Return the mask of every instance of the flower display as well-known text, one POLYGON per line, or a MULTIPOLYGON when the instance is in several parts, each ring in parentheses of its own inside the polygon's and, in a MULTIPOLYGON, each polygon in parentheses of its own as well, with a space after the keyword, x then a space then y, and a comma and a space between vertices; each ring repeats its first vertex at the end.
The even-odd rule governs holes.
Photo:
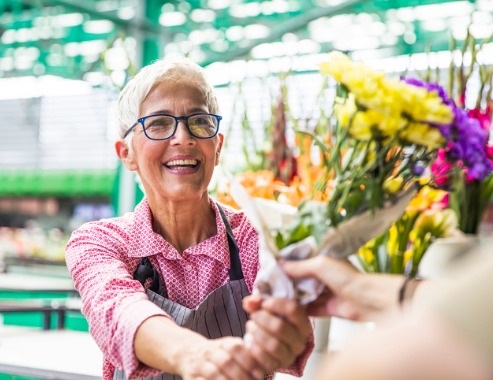
POLYGON ((328 89, 333 93, 330 114, 323 120, 325 127, 312 130, 302 129, 294 122, 295 143, 286 139, 287 121, 293 119, 285 116, 286 109, 277 103, 273 110, 272 149, 279 145, 281 149, 277 154, 268 154, 266 162, 275 157, 274 167, 271 160, 267 168, 239 173, 235 177, 252 198, 263 198, 291 206, 288 221, 269 229, 269 237, 275 244, 277 253, 287 252, 294 246, 305 247, 304 242, 309 239, 314 240, 317 248, 311 253, 319 254, 328 243, 328 236, 337 242, 339 252, 349 253, 340 247, 345 244, 357 251, 364 270, 372 272, 406 273, 414 276, 426 251, 436 239, 456 234, 461 221, 461 215, 448 206, 456 202, 450 186, 451 175, 459 167, 468 180, 484 182, 492 168, 485 126, 489 120, 483 110, 468 111, 458 106, 441 85, 416 78, 393 76, 372 69, 360 62, 353 61, 345 54, 333 52, 321 66, 321 73, 332 81, 328 89), (285 172, 276 170, 276 162, 290 165, 278 165, 279 169, 290 169, 285 172), (391 213, 385 214, 391 204, 396 205, 391 213), (410 192, 416 195, 408 206, 409 198, 410 192), (351 236, 344 236, 343 231, 351 231, 351 236), (293 213, 292 205, 298 209, 293 213), (312 159, 317 156, 316 165, 312 159))
POLYGON ((451 209, 447 208, 447 192, 435 189, 429 186, 424 186, 410 202, 404 214, 383 234, 370 241, 359 249, 357 255, 363 269, 368 272, 382 272, 414 276, 418 273, 419 265, 426 251, 437 238, 449 237, 458 234, 456 214, 451 209))
POLYGON ((443 96, 444 90, 437 85, 423 86, 414 81, 388 76, 351 59, 342 53, 330 53, 327 61, 321 65, 321 72, 335 79, 337 91, 329 139, 300 130, 296 132, 311 136, 315 144, 322 150, 328 199, 323 203, 307 200, 301 204, 299 217, 294 226, 288 226, 282 231, 278 231, 277 241, 280 247, 294 243, 293 235, 300 239, 312 234, 319 241, 323 232, 366 211, 375 212, 415 183, 435 156, 438 149, 447 146, 450 140, 449 126, 454 120, 453 109, 443 96), (320 217, 314 218, 314 213, 320 217))
MULTIPOLYGON (((447 98, 447 94, 442 94, 443 99, 452 106, 454 114, 454 122, 448 127, 449 143, 439 151, 436 159, 431 166, 431 173, 435 184, 440 188, 448 191, 448 206, 456 212, 460 230, 467 234, 478 234, 480 225, 488 205, 493 195, 493 147, 490 143, 490 130, 492 113, 491 102, 491 89, 492 71, 487 69, 477 61, 477 54, 473 54, 470 67, 466 73, 463 65, 465 52, 464 50, 459 68, 451 65, 451 72, 458 71, 459 90, 454 91, 454 75, 449 83, 450 93, 457 93, 455 102, 447 98), (473 107, 468 108, 468 103, 466 96, 473 67, 476 68, 480 78, 480 84, 473 107)), ((469 34, 464 46, 474 42, 469 34)))

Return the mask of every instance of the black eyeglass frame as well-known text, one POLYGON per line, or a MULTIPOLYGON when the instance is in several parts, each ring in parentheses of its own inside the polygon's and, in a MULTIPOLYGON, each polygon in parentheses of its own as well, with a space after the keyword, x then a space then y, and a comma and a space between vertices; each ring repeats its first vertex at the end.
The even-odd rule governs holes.
POLYGON ((212 138, 218 134, 220 123, 222 116, 214 114, 208 113, 198 113, 186 116, 181 116, 177 117, 172 115, 162 113, 145 116, 137 119, 137 122, 128 129, 123 136, 123 138, 126 138, 134 128, 140 124, 143 128, 144 133, 147 138, 151 140, 161 141, 169 139, 174 136, 177 130, 179 121, 183 120, 186 127, 191 136, 201 139, 208 139, 212 138), (169 137, 163 138, 153 138, 148 135, 145 126, 145 120, 151 117, 155 117, 157 116, 165 116, 173 118, 175 121, 175 125, 173 131, 169 137), (195 116, 200 116, 198 115, 210 116, 214 117, 217 121, 216 132, 211 136, 205 137, 197 136, 193 133, 189 127, 188 123, 188 119, 195 116))

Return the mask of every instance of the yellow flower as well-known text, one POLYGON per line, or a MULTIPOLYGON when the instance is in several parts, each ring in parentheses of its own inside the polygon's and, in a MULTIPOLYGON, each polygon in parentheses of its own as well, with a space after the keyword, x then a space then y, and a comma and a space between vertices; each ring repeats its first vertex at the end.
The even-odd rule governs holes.
POLYGON ((385 180, 383 184, 383 189, 390 194, 395 194, 399 191, 401 190, 403 182, 403 178, 399 176, 400 177, 390 177, 385 180))
POLYGON ((356 103, 355 105, 354 100, 354 96, 349 96, 345 102, 342 102, 341 99, 337 100, 337 103, 334 108, 334 112, 341 126, 345 127, 349 126, 350 121, 353 116, 357 111, 356 103))
POLYGON ((423 211, 430 208, 435 204, 443 199, 447 194, 447 192, 443 190, 435 189, 429 186, 424 186, 416 195, 411 201, 406 209, 408 211, 414 210, 417 211, 423 211))
POLYGON ((415 238, 419 238, 429 233, 436 237, 443 237, 451 235, 456 230, 458 223, 455 212, 451 209, 446 209, 442 210, 424 210, 417 219, 414 226, 415 238))
POLYGON ((414 252, 412 248, 406 250, 404 254, 404 268, 408 262, 413 259, 414 255, 414 252))
POLYGON ((454 115, 452 110, 448 105, 444 104, 442 98, 437 93, 428 91, 426 89, 419 87, 407 85, 404 82, 400 93, 405 103, 406 113, 410 115, 413 120, 432 123, 446 124, 452 122, 454 115))
POLYGON ((372 139, 372 129, 373 121, 368 117, 368 113, 364 112, 358 112, 355 114, 349 129, 350 129, 350 133, 355 139, 366 141, 372 139))
POLYGON ((348 56, 340 52, 334 51, 328 55, 328 60, 320 65, 320 70, 323 74, 330 75, 337 81, 341 81, 342 76, 348 66, 352 66, 353 62, 348 56))
POLYGON ((393 136, 403 129, 407 124, 407 120, 399 116, 395 117, 391 116, 383 117, 378 126, 378 128, 384 136, 393 136))
POLYGON ((386 247, 387 248, 387 252, 389 256, 397 255, 399 252, 399 232, 397 227, 394 223, 389 229, 389 236, 386 247))
POLYGON ((424 123, 412 122, 406 128, 401 131, 401 137, 410 142, 421 146, 425 146, 431 149, 436 149, 440 147, 444 142, 444 138, 440 132, 437 128, 431 127, 424 123))
POLYGON ((370 264, 375 260, 375 256, 374 253, 371 248, 366 245, 364 245, 358 250, 358 254, 366 263, 370 264))

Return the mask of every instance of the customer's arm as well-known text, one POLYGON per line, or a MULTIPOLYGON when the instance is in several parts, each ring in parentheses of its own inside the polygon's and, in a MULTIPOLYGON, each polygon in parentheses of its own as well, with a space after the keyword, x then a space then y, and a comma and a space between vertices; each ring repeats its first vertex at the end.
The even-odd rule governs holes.
POLYGON ((447 276, 447 281, 436 281, 427 289, 421 288, 416 295, 416 302, 412 310, 394 316, 393 322, 386 326, 379 325, 378 329, 363 336, 327 362, 325 367, 318 378, 354 380, 395 380, 433 380, 437 379, 458 380, 491 380, 493 376, 493 330, 490 325, 493 320, 493 308, 491 300, 493 285, 493 255, 472 257, 467 262, 463 261, 456 264, 456 269, 447 276))
POLYGON ((493 376, 491 360, 485 360, 474 345, 470 344, 455 327, 445 320, 431 313, 418 315, 402 315, 391 324, 385 327, 380 325, 377 329, 361 336, 342 351, 331 356, 320 369, 317 379, 372 380, 435 380, 439 379, 456 380, 491 380, 493 376))

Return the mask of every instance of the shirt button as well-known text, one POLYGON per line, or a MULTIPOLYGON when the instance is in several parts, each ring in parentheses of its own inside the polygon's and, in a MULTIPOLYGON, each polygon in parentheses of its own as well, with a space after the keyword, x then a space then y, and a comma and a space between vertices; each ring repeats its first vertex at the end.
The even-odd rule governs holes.
POLYGON ((186 264, 185 267, 185 269, 190 271, 191 269, 192 271, 192 266, 190 264, 186 264))

